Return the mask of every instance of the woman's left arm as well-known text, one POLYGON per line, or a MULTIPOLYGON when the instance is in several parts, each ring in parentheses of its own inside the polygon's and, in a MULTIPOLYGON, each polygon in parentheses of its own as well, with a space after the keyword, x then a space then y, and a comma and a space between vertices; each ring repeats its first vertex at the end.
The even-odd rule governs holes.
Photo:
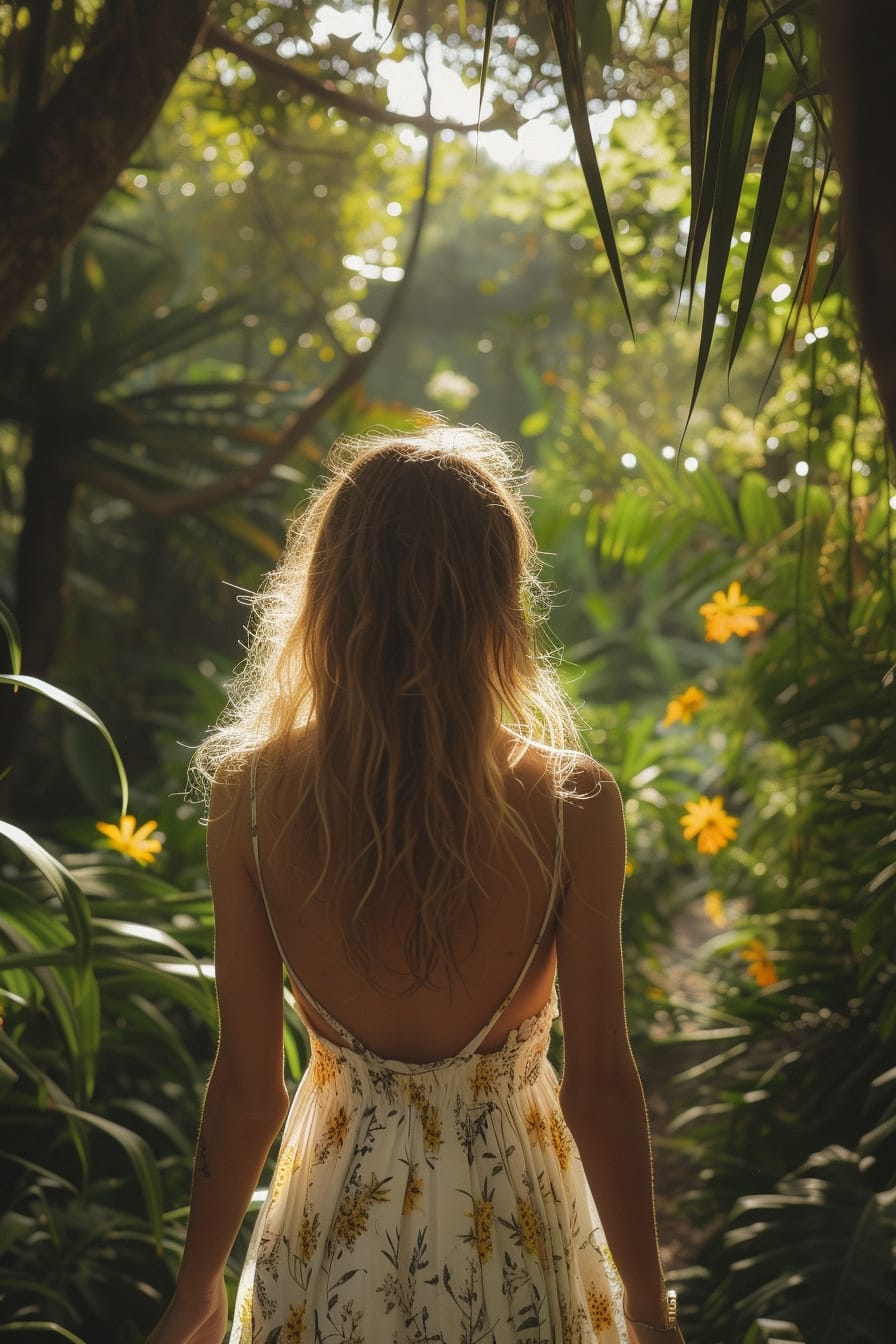
POLYGON ((230 790, 216 784, 212 792, 207 841, 208 864, 213 896, 215 927, 215 975, 219 1024, 218 1046, 205 1097, 199 1129, 187 1235, 174 1298, 146 1344, 220 1344, 227 1314, 223 1283, 224 1268, 272 1144, 284 1120, 289 1101, 283 1077, 283 974, 281 960, 253 874, 247 785, 245 780, 230 790))

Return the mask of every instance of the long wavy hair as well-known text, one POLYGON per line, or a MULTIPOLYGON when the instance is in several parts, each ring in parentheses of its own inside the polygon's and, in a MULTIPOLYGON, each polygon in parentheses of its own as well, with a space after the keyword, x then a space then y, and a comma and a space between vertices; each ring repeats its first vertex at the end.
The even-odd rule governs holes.
POLYGON ((539 648, 538 634, 547 606, 537 550, 523 498, 520 453, 481 428, 453 428, 438 421, 417 432, 340 441, 329 454, 327 478, 292 524, 281 561, 253 599, 248 654, 230 689, 229 703, 219 723, 194 754, 194 777, 204 782, 241 773, 254 752, 259 757, 259 792, 280 827, 276 844, 292 833, 320 876, 306 898, 323 889, 337 904, 347 954, 355 966, 370 975, 372 934, 389 895, 412 895, 414 912, 405 952, 416 985, 427 984, 438 966, 458 969, 452 936, 461 906, 470 906, 496 840, 510 828, 537 858, 537 841, 508 799, 505 772, 533 744, 540 744, 552 794, 563 796, 574 764, 577 735, 574 712, 560 686, 552 656, 539 648))

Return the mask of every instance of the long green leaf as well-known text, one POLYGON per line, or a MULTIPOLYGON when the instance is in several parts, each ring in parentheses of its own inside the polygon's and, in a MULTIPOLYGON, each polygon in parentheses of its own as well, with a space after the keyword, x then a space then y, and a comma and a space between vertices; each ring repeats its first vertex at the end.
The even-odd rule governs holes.
POLYGON ((6 637, 9 650, 11 666, 13 674, 19 674, 21 667, 21 637, 14 613, 0 600, 0 625, 6 637))
POLYGON ((575 14, 575 0, 545 0, 548 16, 558 55, 573 134, 598 226, 618 293, 632 334, 634 330, 611 218, 590 129, 575 14))
POLYGON ((719 152, 720 164, 712 210, 712 221, 707 262, 701 335, 691 399, 682 438, 691 419, 707 363, 721 298, 721 294, 755 121, 764 68, 765 50, 765 32, 760 28, 752 34, 736 69, 722 129, 719 152))
MULTIPOLYGON (((689 76, 688 80, 690 131, 691 191, 695 207, 701 199, 710 111, 712 72, 718 24, 719 0, 698 0, 697 4, 692 4, 689 22, 689 76)), ((691 239, 689 234, 688 249, 690 254, 691 239)), ((685 277, 688 258, 686 254, 685 263, 685 277)))
POLYGON ((730 373, 746 326, 771 243, 786 180, 795 129, 796 103, 791 101, 778 117, 771 135, 764 160, 742 279, 728 362, 730 373))
POLYGON ((20 1321, 0 1324, 0 1333, 38 1333, 56 1335, 72 1344, 87 1344, 83 1337, 54 1322, 36 1321, 20 1321))
POLYGON ((0 837, 4 837, 18 849, 42 875, 62 902, 68 916, 79 963, 85 966, 89 960, 91 947, 91 914, 86 898, 67 868, 27 832, 9 822, 0 819, 0 837))
POLYGON ((699 195, 695 195, 686 248, 684 274, 688 275, 688 261, 690 257, 689 313, 697 284, 704 243, 717 192, 717 175, 719 170, 723 127, 737 64, 743 50, 746 24, 746 0, 728 0, 718 36, 718 48, 715 61, 715 78, 703 159, 699 195))
POLYGON ((121 1146, 131 1163, 142 1192, 147 1213, 157 1249, 161 1249, 163 1229, 163 1200, 160 1177, 154 1156, 148 1144, 140 1135, 124 1126, 99 1115, 63 1104, 60 1109, 74 1118, 109 1135, 121 1146))
POLYGON ((499 0, 487 0, 484 27, 478 110, 477 115, 477 126, 481 121, 482 111, 489 64, 491 45, 497 8, 499 0))
POLYGON ((46 681, 32 676, 17 674, 0 674, 0 684, 4 683, 29 689, 54 701, 75 714, 83 718, 98 728, 109 746, 113 756, 118 774, 122 797, 121 810, 122 816, 127 812, 128 798, 128 782, 123 762, 111 734, 97 714, 88 706, 77 698, 46 681))

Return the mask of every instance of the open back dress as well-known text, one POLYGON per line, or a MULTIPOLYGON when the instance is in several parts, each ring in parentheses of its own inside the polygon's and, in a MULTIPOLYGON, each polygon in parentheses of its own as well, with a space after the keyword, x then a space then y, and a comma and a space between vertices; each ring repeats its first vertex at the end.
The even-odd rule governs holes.
POLYGON ((563 864, 562 808, 559 804, 552 889, 539 934, 511 991, 467 1045, 455 1055, 425 1064, 382 1058, 370 1050, 309 992, 288 962, 273 921, 260 869, 254 769, 251 784, 252 838, 260 891, 281 956, 296 990, 346 1044, 321 1039, 306 1021, 312 1054, 288 1113, 274 1175, 255 1225, 238 1288, 230 1344, 627 1344, 620 1286, 579 1154, 560 1111, 558 1078, 547 1056, 552 1020, 559 1014, 556 986, 541 1010, 510 1031, 501 1048, 484 1054, 478 1048, 518 992, 556 911, 563 864))

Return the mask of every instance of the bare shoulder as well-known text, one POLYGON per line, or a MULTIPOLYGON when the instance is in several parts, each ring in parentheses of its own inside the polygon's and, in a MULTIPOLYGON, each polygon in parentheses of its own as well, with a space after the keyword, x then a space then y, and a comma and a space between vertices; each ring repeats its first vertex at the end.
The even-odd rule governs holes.
POLYGON ((626 854, 625 828, 622 800, 617 781, 608 768, 584 754, 578 757, 568 782, 568 792, 564 802, 565 847, 570 883, 568 907, 578 903, 612 909, 618 905, 624 874, 626 854))
POLYGON ((207 837, 209 848, 244 858, 251 836, 250 780, 251 770, 249 761, 241 761, 219 769, 212 783, 209 801, 207 824, 207 837))

